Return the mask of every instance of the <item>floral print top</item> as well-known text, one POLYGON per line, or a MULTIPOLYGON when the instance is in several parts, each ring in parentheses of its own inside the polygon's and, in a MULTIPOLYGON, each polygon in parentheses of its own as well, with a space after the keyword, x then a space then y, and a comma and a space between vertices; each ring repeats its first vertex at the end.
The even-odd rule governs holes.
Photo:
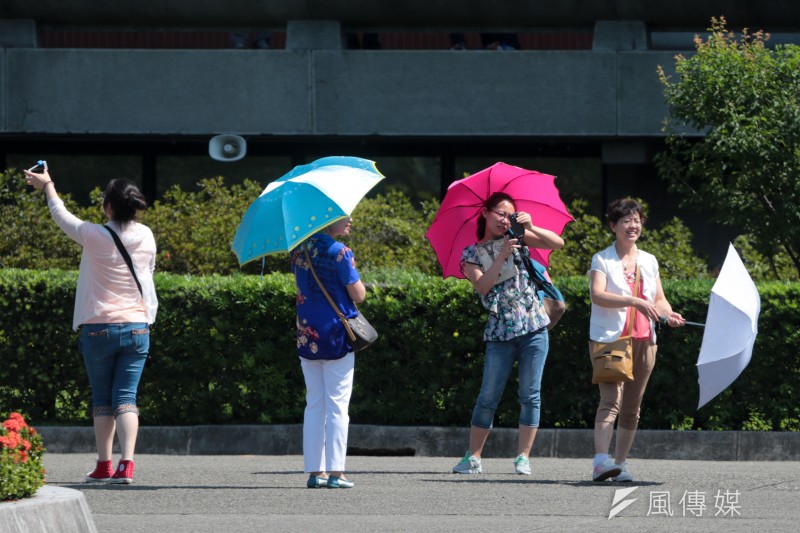
MULTIPOLYGON (((515 249, 513 255, 506 260, 517 267, 514 275, 494 285, 486 295, 479 295, 482 304, 489 312, 484 334, 483 341, 507 341, 536 331, 548 325, 550 321, 541 302, 537 297, 536 292, 529 279, 529 275, 522 262, 519 252, 515 249)), ((497 248, 476 244, 465 248, 462 253, 461 268, 463 273, 465 264, 476 264, 485 272, 488 268, 482 265, 478 247, 481 246, 493 258, 497 248)), ((505 265, 503 271, 507 270, 505 265)))
POLYGON ((299 357, 314 360, 322 359, 329 360, 342 358, 352 350, 344 327, 310 270, 305 250, 307 250, 314 266, 314 270, 327 291, 345 317, 350 318, 358 316, 358 310, 347 292, 346 286, 358 281, 360 277, 355 265, 354 255, 351 249, 322 232, 310 237, 307 241, 292 252, 292 271, 295 276, 297 292, 297 345, 299 357))

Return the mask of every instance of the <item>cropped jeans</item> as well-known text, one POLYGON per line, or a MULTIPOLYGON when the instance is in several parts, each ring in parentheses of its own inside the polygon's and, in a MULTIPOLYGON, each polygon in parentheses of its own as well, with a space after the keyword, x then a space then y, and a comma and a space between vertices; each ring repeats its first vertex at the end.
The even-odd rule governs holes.
POLYGON ((473 411, 471 425, 489 430, 492 426, 495 411, 500 401, 506 384, 516 361, 519 369, 518 399, 520 407, 519 425, 538 427, 540 419, 541 391, 541 380, 549 346, 549 335, 546 328, 542 328, 537 331, 508 341, 487 341, 481 389, 473 411))
POLYGON ((146 323, 108 323, 104 324, 82 324, 79 340, 79 347, 83 355, 85 365, 92 391, 93 416, 116 416, 128 412, 139 413, 136 402, 138 386, 149 350, 149 329, 146 323))

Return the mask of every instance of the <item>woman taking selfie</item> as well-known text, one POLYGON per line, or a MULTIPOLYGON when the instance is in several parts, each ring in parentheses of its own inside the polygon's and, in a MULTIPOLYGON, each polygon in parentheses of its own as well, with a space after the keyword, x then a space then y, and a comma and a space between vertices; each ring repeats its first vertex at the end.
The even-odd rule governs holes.
POLYGON ((53 220, 65 234, 83 247, 74 307, 73 329, 80 329, 79 343, 92 391, 93 421, 98 457, 95 469, 84 477, 86 482, 104 482, 128 484, 133 481, 134 464, 133 457, 139 426, 137 401, 137 389, 149 350, 149 325, 154 322, 158 305, 152 275, 155 266, 156 244, 150 229, 134 220, 138 211, 146 207, 145 199, 134 183, 126 179, 112 179, 105 189, 102 208, 107 220, 106 226, 80 220, 67 210, 57 193, 53 180, 46 168, 40 173, 25 170, 27 184, 44 191, 53 220), (115 470, 112 465, 112 448, 115 432, 120 444, 120 460, 115 470))

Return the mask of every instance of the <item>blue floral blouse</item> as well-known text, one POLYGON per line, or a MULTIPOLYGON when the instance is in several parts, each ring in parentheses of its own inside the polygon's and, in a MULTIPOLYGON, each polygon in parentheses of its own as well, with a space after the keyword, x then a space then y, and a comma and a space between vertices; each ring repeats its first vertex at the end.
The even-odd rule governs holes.
MULTIPOLYGON (((484 332, 484 341, 507 341, 536 331, 548 325, 550 321, 541 302, 537 297, 536 292, 529 279, 529 275, 522 262, 517 249, 506 261, 515 264, 514 275, 494 285, 486 295, 479 295, 482 304, 489 314, 484 332)), ((466 264, 474 264, 479 266, 482 272, 488 270, 481 263, 478 250, 479 245, 475 244, 465 248, 462 253, 461 267, 462 273, 466 264)), ((505 272, 511 266, 506 264, 505 272)), ((491 247, 485 247, 491 253, 491 247)))
POLYGON ((329 360, 342 358, 352 350, 345 329, 336 313, 320 288, 309 268, 304 248, 308 250, 316 273, 341 312, 348 318, 357 316, 358 310, 347 292, 346 286, 359 280, 360 276, 356 269, 353 252, 348 247, 325 234, 317 233, 292 252, 292 271, 295 276, 297 292, 297 345, 299 357, 314 360, 322 359, 329 360))

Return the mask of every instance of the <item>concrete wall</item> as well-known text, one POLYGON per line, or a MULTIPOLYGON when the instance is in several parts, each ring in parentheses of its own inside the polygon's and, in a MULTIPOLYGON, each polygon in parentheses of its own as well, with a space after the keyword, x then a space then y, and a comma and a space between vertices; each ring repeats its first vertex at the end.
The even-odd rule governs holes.
POLYGON ((667 113, 655 67, 673 64, 672 52, 624 51, 466 51, 260 50, 132 50, 4 48, 0 52, 0 133, 208 135, 219 131, 253 135, 308 136, 318 135, 583 137, 606 138, 637 136, 660 136, 661 123, 667 113))
MULTIPOLYGON (((800 433, 786 432, 640 430, 631 451, 632 456, 642 459, 736 461, 796 461, 800 459, 800 433)), ((176 455, 239 455, 254 454, 267 455, 302 454, 302 424, 285 425, 171 426, 142 426, 137 443, 137 453, 176 455), (227 438, 219 439, 222 428, 227 438)), ((376 455, 461 456, 469 439, 469 427, 458 427, 350 425, 348 455, 376 455)), ((593 447, 593 431, 589 429, 562 429, 544 428, 539 431, 532 454, 538 457, 578 458, 589 456, 593 447)), ((49 453, 91 453, 96 449, 92 427, 38 426, 37 430, 41 433, 49 453)), ((483 452, 483 457, 507 457, 516 455, 519 432, 514 428, 494 428, 483 452)))

